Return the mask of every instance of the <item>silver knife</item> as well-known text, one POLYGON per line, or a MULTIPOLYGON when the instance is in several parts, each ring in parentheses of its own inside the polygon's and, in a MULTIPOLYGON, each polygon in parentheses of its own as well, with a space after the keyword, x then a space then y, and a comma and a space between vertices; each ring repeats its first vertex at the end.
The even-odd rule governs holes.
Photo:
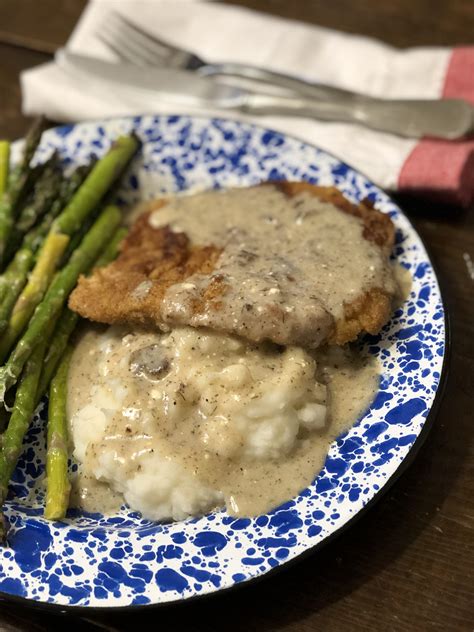
POLYGON ((190 71, 174 69, 137 66, 129 63, 112 63, 95 58, 72 53, 65 49, 60 49, 55 57, 59 66, 68 71, 79 72, 84 75, 153 95, 171 104, 184 105, 239 111, 250 114, 265 115, 284 115, 299 116, 327 121, 338 121, 362 124, 373 129, 413 138, 425 136, 447 139, 455 139, 474 133, 474 108, 465 101, 456 99, 436 100, 386 100, 335 90, 332 100, 320 100, 288 91, 275 92, 255 91, 220 82, 213 77, 200 76, 190 71))

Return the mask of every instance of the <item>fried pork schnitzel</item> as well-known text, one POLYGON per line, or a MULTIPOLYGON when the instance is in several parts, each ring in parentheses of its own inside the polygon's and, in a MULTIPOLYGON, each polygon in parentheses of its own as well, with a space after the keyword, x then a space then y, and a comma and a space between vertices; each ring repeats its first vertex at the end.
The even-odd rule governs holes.
POLYGON ((120 254, 116 261, 80 280, 69 301, 69 306, 85 318, 109 324, 122 323, 168 328, 179 325, 201 326, 238 335, 255 342, 269 340, 278 344, 314 348, 326 342, 343 344, 354 339, 362 332, 377 333, 389 317, 397 286, 388 259, 394 240, 394 228, 390 218, 365 202, 353 205, 337 188, 316 186, 302 182, 277 182, 246 188, 210 192, 153 201, 136 221, 122 244, 120 254))

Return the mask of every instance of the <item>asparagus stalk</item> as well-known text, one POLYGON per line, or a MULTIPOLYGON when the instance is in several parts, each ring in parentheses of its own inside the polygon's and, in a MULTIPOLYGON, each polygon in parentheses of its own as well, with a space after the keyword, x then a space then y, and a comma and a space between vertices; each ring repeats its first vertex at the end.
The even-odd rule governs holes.
MULTIPOLYGON (((138 147, 139 143, 135 136, 119 137, 105 156, 95 164, 91 171, 66 207, 53 223, 50 234, 62 234, 71 237, 80 232, 81 224, 86 220, 109 187, 118 177, 138 147)), ((4 360, 7 354, 22 331, 29 317, 41 299, 47 286, 46 282, 40 286, 39 280, 50 281, 44 277, 45 269, 43 262, 38 261, 32 273, 32 281, 24 288, 23 293, 28 299, 18 298, 20 305, 13 310, 17 312, 22 312, 22 317, 12 314, 8 328, 0 344, 0 361, 4 360)), ((48 269, 53 270, 60 266, 64 250, 58 248, 54 254, 51 248, 48 254, 48 269)), ((4 311, 8 310, 10 302, 5 307, 4 311)))
POLYGON ((46 502, 44 516, 50 520, 60 520, 64 518, 67 510, 71 486, 68 477, 68 433, 66 413, 67 391, 67 378, 72 350, 70 346, 66 352, 51 383, 49 401, 48 416, 46 465, 47 481, 46 502))
POLYGON ((3 333, 8 326, 10 314, 17 299, 26 283, 28 273, 33 263, 34 257, 34 252, 26 248, 19 250, 7 270, 0 278, 0 334, 3 333))
POLYGON ((33 172, 29 167, 32 158, 40 141, 44 126, 44 119, 38 119, 33 125, 26 138, 22 161, 11 171, 9 179, 8 186, 3 195, 0 202, 0 268, 3 268, 7 244, 11 232, 18 207, 21 201, 27 193, 31 185, 33 172))
POLYGON ((38 388, 37 399, 38 403, 45 394, 48 388, 68 344, 70 338, 78 322, 79 318, 78 314, 65 307, 59 318, 55 329, 51 338, 49 348, 46 354, 38 388))
POLYGON ((79 230, 84 222, 101 200, 114 181, 118 179, 124 169, 139 147, 139 141, 134 135, 120 137, 115 141, 107 154, 97 162, 92 171, 69 204, 56 220, 52 229, 71 236, 79 230))
MULTIPOLYGON (((45 393, 56 370, 60 360, 66 348, 70 338, 79 320, 79 315, 65 307, 58 321, 55 329, 46 355, 44 361, 43 369, 41 374, 37 397, 38 402, 45 393)), ((119 228, 111 240, 103 253, 95 263, 94 268, 99 267, 103 267, 115 259, 118 253, 120 243, 128 232, 126 228, 119 228)))
MULTIPOLYGON (((65 307, 51 337, 52 325, 55 321, 49 321, 43 343, 37 347, 28 361, 18 387, 13 413, 5 435, 7 439, 6 444, 9 448, 8 459, 3 461, 0 454, 0 503, 3 504, 7 491, 8 484, 19 456, 29 421, 39 400, 46 390, 56 370, 59 359, 63 359, 51 386, 51 391, 49 407, 47 468, 48 486, 45 516, 50 519, 61 519, 66 511, 69 491, 69 483, 67 479, 67 440, 64 408, 56 406, 65 395, 67 368, 63 365, 69 362, 71 350, 65 352, 69 338, 79 318, 77 314, 65 307), (27 373, 36 355, 42 356, 39 365, 42 374, 37 381, 36 394, 33 404, 28 398, 34 385, 31 377, 25 382, 27 373), (51 345, 46 356, 44 348, 51 338, 51 345), (58 382, 62 370, 62 381, 58 382), (20 406, 23 406, 21 415, 20 406)), ((127 229, 119 228, 95 263, 94 267, 104 266, 116 257, 119 245, 126 233, 127 229)))
POLYGON ((121 217, 119 209, 113 206, 109 206, 102 212, 65 267, 56 274, 44 298, 35 311, 26 330, 16 345, 6 363, 0 370, 0 403, 4 403, 6 391, 17 382, 25 364, 35 348, 44 336, 50 321, 58 316, 65 304, 69 294, 76 284, 80 274, 87 272, 118 227, 121 217))
MULTIPOLYGON (((0 271, 3 270, 8 260, 8 253, 11 251, 10 246, 15 218, 18 210, 22 203, 26 193, 27 189, 29 189, 39 174, 40 169, 29 169, 21 191, 15 192, 11 187, 7 188, 0 200, 0 271)), ((9 181, 13 178, 10 176, 9 181)))
POLYGON ((27 233, 23 240, 21 247, 16 252, 14 257, 6 270, 0 277, 0 335, 7 327, 11 313, 14 306, 27 281, 28 273, 33 265, 36 253, 42 244, 48 233, 54 219, 61 207, 61 200, 57 199, 49 212, 43 219, 40 224, 27 233))
POLYGON ((74 172, 68 177, 63 179, 60 185, 58 194, 47 213, 43 217, 40 222, 25 235, 21 242, 21 235, 15 231, 11 236, 8 244, 7 253, 7 261, 21 247, 31 249, 34 253, 38 250, 51 227, 54 220, 62 210, 66 207, 86 178, 95 163, 95 161, 87 165, 82 165, 76 168, 74 172))
POLYGON ((22 373, 18 387, 13 395, 11 390, 7 395, 10 401, 0 408, 3 425, 0 446, 0 542, 6 538, 6 526, 1 509, 8 493, 8 484, 22 450, 22 444, 34 411, 37 405, 36 396, 39 379, 41 372, 47 346, 57 322, 57 318, 53 318, 48 324, 43 338, 28 360, 22 373), (30 390, 36 388, 35 398, 31 399, 30 390), (7 410, 11 410, 12 414, 8 417, 7 410))
POLYGON ((62 178, 62 174, 59 168, 59 157, 57 152, 54 152, 50 159, 45 163, 41 175, 37 181, 34 188, 31 202, 23 207, 15 224, 14 229, 17 234, 23 235, 43 216, 48 212, 54 200, 59 196, 62 178))
POLYGON ((26 135, 25 140, 22 159, 18 165, 13 168, 9 184, 11 188, 15 187, 19 180, 23 178, 28 171, 30 163, 33 158, 41 139, 42 134, 46 126, 46 122, 44 117, 38 117, 33 122, 26 135))
POLYGON ((21 194, 27 192, 23 189, 29 178, 30 171, 30 165, 41 139, 42 134, 45 128, 45 121, 44 117, 39 117, 34 120, 25 138, 22 159, 10 170, 7 189, 10 191, 11 195, 9 199, 16 201, 21 194))
MULTIPOLYGON (((36 393, 46 346, 46 341, 42 341, 36 348, 29 358, 21 377, 16 394, 12 413, 7 427, 2 436, 2 444, 0 452, 0 508, 4 504, 8 491, 8 485, 23 447, 23 441, 36 405, 36 393)), ((6 525, 2 514, 0 515, 0 541, 4 541, 6 534, 6 525)))
POLYGON ((57 263, 63 254, 69 241, 69 236, 58 233, 50 233, 46 239, 35 266, 30 275, 28 282, 21 293, 13 308, 8 325, 0 341, 0 363, 4 361, 14 344, 25 328, 35 309, 42 299, 55 273, 57 263))
MULTIPOLYGON (((26 282, 28 273, 34 262, 36 252, 40 247, 49 231, 53 220, 55 216, 53 207, 48 215, 44 217, 41 223, 26 234, 22 242, 21 247, 15 246, 15 254, 8 267, 0 277, 0 323, 7 322, 11 312, 11 310, 26 282)), ((0 334, 6 325, 0 327, 0 334)))
POLYGON ((3 195, 7 188, 9 169, 10 145, 9 141, 0 141, 0 196, 4 196, 3 195))
POLYGON ((43 218, 41 222, 26 234, 18 251, 15 246, 16 253, 4 274, 0 276, 0 335, 7 328, 12 310, 27 281, 28 273, 34 262, 34 256, 42 244, 55 218, 74 195, 92 169, 95 161, 89 164, 77 167, 70 177, 62 182, 60 193, 52 205, 49 212, 43 218))
POLYGON ((84 222, 80 229, 72 235, 69 243, 62 256, 61 260, 58 265, 59 268, 63 267, 69 260, 71 256, 81 242, 84 237, 89 231, 91 227, 97 218, 100 211, 100 208, 93 211, 84 222))
POLYGON ((119 227, 116 231, 110 240, 107 246, 103 252, 96 261, 92 269, 103 267, 115 260, 119 252, 121 243, 127 234, 128 233, 128 229, 124 227, 119 227))
MULTIPOLYGON (((67 375, 73 348, 67 345, 69 338, 80 317, 66 307, 63 312, 54 331, 50 348, 45 358, 38 388, 37 399, 38 402, 52 378, 49 399, 47 453, 46 467, 47 475, 47 489, 45 513, 46 518, 52 520, 61 520, 66 514, 71 487, 68 477, 68 433, 66 413, 67 383, 67 375), (55 374, 58 360, 63 357, 55 374)), ((100 267, 108 264, 117 256, 119 244, 126 235, 127 229, 119 228, 103 253, 96 262, 94 267, 100 267)))

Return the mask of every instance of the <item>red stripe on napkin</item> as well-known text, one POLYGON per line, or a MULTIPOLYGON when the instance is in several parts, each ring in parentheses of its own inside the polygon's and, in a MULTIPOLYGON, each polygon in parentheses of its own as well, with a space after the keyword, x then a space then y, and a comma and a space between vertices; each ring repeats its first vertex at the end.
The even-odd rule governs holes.
POLYGON ((469 101, 474 105, 474 47, 468 47, 458 48, 454 49, 450 60, 443 90, 443 96, 451 98, 462 98, 469 101))
MULTIPOLYGON (((474 140, 460 141, 439 141, 424 139, 417 144, 404 163, 399 176, 398 186, 401 191, 422 193, 446 202, 467 205, 474 199, 474 140)), ((474 104, 474 47, 461 47, 453 50, 448 66, 443 89, 442 96, 448 98, 463 98, 474 104)))

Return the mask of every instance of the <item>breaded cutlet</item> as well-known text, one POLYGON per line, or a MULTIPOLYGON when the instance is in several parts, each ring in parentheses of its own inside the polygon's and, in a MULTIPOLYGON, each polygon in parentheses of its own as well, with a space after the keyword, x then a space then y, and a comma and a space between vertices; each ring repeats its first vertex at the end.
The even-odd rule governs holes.
MULTIPOLYGON (((366 288, 354 297, 349 292, 343 302, 342 312, 336 317, 320 306, 307 316, 292 317, 291 310, 269 300, 264 304, 264 313, 259 315, 253 310, 242 309, 233 320, 223 318, 231 288, 227 277, 219 270, 226 245, 193 243, 185 232, 178 232, 168 225, 155 227, 150 219, 169 203, 167 199, 151 201, 147 209, 136 221, 122 244, 118 259, 103 269, 97 269, 88 277, 81 277, 69 300, 70 308, 89 320, 112 324, 121 323, 162 328, 179 325, 206 326, 232 334, 236 334, 256 342, 266 338, 278 344, 314 347, 327 342, 341 345, 356 338, 362 332, 376 334, 389 318, 394 291, 392 285, 381 284, 366 288), (195 279, 201 280, 200 290, 189 299, 189 309, 180 314, 178 309, 172 313, 164 308, 164 300, 170 288, 192 285, 195 279)), ((365 201, 355 204, 349 201, 337 188, 317 186, 304 182, 264 183, 290 200, 298 196, 309 196, 334 207, 334 213, 343 213, 356 218, 361 224, 363 238, 373 246, 387 262, 394 240, 394 228, 390 218, 365 201)), ((250 305, 250 299, 242 305, 250 305)), ((279 246, 268 244, 270 248, 279 246)))

